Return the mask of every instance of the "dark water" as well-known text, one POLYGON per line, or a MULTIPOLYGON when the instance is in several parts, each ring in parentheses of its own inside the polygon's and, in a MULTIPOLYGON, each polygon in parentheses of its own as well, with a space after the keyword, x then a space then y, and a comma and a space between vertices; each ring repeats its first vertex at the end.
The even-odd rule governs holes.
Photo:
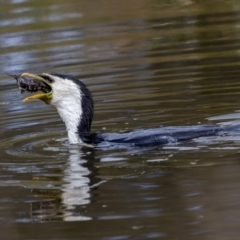
MULTIPOLYGON (((125 149, 95 149, 69 146, 64 126, 55 109, 40 102, 22 103, 23 97, 17 88, 15 81, 2 74, 0 81, 0 227, 2 239, 100 239, 109 240, 132 239, 239 239, 240 199, 240 135, 211 137, 155 148, 125 149)), ((161 1, 154 0, 126 1, 103 0, 97 1, 39 1, 13 0, 1 1, 0 30, 0 71, 17 73, 28 72, 63 72, 75 75, 88 85, 94 96, 96 110, 92 130, 99 132, 119 132, 163 126, 209 124, 237 124, 240 117, 240 51, 240 5, 238 1, 205 1, 183 0, 161 1)))

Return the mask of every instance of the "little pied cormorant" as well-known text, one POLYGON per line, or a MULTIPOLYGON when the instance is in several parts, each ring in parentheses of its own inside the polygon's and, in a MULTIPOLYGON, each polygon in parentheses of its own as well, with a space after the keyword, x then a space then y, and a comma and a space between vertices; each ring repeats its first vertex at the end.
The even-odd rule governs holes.
POLYGON ((91 93, 85 85, 85 84, 75 77, 71 75, 56 73, 45 73, 39 74, 23 73, 20 75, 10 75, 15 78, 22 92, 26 91, 31 92, 39 92, 22 100, 25 102, 36 99, 39 99, 43 101, 56 107, 59 114, 66 126, 69 142, 71 144, 86 144, 97 145, 105 141, 111 144, 120 144, 128 146, 150 146, 159 145, 181 141, 189 140, 195 138, 203 136, 209 136, 217 134, 223 130, 223 128, 215 125, 206 125, 170 127, 164 127, 147 130, 139 130, 128 133, 93 133, 90 131, 94 110, 94 105, 91 93))

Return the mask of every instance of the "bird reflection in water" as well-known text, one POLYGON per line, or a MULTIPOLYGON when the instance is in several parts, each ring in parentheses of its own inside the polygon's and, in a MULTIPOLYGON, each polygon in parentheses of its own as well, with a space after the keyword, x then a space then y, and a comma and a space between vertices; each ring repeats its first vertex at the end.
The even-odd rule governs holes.
POLYGON ((85 215, 85 206, 91 202, 91 189, 97 186, 103 182, 100 178, 97 177, 97 169, 94 165, 94 149, 89 150, 89 149, 80 148, 76 146, 69 146, 69 158, 61 175, 64 175, 58 179, 59 186, 50 187, 52 190, 44 189, 32 189, 35 198, 41 198, 41 201, 31 202, 31 220, 35 222, 38 221, 51 221, 55 220, 72 221, 82 221, 91 220, 91 217, 85 215))

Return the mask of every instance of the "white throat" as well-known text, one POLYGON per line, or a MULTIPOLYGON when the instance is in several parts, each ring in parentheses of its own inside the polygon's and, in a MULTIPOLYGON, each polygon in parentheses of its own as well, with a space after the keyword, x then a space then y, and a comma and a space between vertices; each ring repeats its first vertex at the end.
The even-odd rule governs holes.
POLYGON ((74 82, 67 80, 62 79, 58 77, 55 77, 55 81, 53 85, 53 93, 52 97, 51 104, 52 105, 56 107, 60 116, 64 122, 65 123, 68 134, 69 143, 72 144, 82 143, 82 141, 79 136, 78 133, 78 127, 81 121, 83 112, 81 103, 82 99, 82 94, 80 89, 74 82))

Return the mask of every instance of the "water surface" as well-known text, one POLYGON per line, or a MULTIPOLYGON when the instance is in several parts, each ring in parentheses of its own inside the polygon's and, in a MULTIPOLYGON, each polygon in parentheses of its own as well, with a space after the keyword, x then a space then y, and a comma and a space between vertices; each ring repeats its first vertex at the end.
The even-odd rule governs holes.
MULTIPOLYGON (((0 84, 0 182, 1 236, 5 239, 209 239, 238 239, 240 211, 240 175, 239 152, 240 136, 236 134, 196 139, 192 141, 152 148, 124 149, 98 149, 75 146, 69 146, 64 126, 55 109, 39 101, 22 103, 23 96, 17 88, 15 81, 7 76, 1 75, 0 84)), ((83 81, 93 93, 96 108, 92 130, 98 132, 119 132, 167 126, 210 124, 235 124, 239 123, 240 61, 239 44, 240 34, 240 4, 236 1, 196 1, 190 0, 156 1, 112 1, 107 0, 95 1, 33 1, 1 1, 0 32, 0 71, 16 73, 29 72, 58 72, 71 73, 83 81)))

